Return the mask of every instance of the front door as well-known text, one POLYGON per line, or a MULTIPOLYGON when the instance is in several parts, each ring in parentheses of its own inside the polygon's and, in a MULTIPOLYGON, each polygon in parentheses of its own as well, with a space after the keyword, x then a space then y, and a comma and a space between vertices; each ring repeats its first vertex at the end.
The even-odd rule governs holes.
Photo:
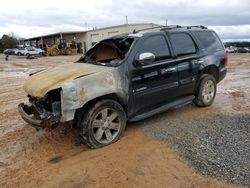
POLYGON ((141 53, 153 53, 155 56, 155 61, 149 64, 145 65, 140 65, 131 69, 130 74, 130 83, 129 116, 131 117, 148 111, 152 109, 167 103, 174 99, 176 96, 176 92, 178 88, 178 77, 177 66, 175 62, 172 58, 166 36, 162 34, 157 34, 144 39, 140 46, 136 55, 135 60, 141 53))

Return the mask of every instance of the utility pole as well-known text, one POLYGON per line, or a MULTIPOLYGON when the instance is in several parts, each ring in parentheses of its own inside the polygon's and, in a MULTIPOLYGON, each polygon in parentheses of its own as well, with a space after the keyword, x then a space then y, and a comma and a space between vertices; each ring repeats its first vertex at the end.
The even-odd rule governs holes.
POLYGON ((128 31, 128 27, 127 29, 128 25, 128 19, 126 15, 125 17, 126 21, 125 30, 126 34, 128 31))
POLYGON ((168 19, 166 17, 166 27, 168 24, 168 19))

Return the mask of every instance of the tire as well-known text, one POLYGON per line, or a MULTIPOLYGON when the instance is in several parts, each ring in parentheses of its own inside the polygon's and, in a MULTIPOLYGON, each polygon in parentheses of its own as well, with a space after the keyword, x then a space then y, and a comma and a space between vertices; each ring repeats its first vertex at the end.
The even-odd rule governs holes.
POLYGON ((21 56, 21 53, 19 52, 16 54, 19 56, 21 56))
POLYGON ((51 56, 55 56, 59 55, 59 51, 55 49, 53 51, 52 49, 51 56))
POLYGON ((27 57, 31 55, 29 54, 28 52, 26 55, 27 57))
POLYGON ((74 52, 70 49, 67 49, 66 51, 66 55, 72 55, 73 53, 74 52))
POLYGON ((216 83, 217 83, 215 79, 212 75, 210 75, 206 74, 202 76, 196 93, 195 98, 193 101, 194 104, 199 107, 205 107, 210 106, 213 102, 216 95, 217 86, 216 83))
POLYGON ((40 58, 43 54, 41 51, 39 54, 40 58))
POLYGON ((98 148, 106 146, 111 144, 119 140, 119 139, 123 134, 125 130, 126 124, 126 115, 124 111, 122 106, 117 102, 113 100, 103 100, 98 102, 94 105, 90 106, 87 111, 82 111, 79 119, 79 123, 81 132, 80 134, 83 139, 84 144, 85 144, 91 148, 98 148))

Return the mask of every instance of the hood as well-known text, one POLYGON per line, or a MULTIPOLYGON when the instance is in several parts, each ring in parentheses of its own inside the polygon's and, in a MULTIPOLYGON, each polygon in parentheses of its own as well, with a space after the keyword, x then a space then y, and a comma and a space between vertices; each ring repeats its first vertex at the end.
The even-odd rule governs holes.
POLYGON ((103 70, 107 68, 107 67, 91 65, 92 64, 80 63, 68 63, 56 67, 54 68, 39 72, 29 77, 29 78, 24 84, 24 89, 26 93, 32 96, 39 97, 44 97, 47 92, 54 89, 59 88, 66 82, 73 80, 78 77, 87 75, 102 71, 103 70))

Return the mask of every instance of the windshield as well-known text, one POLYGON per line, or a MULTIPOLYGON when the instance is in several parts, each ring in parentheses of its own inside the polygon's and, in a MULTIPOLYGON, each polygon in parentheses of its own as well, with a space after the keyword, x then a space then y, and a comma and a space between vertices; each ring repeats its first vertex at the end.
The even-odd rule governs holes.
POLYGON ((122 37, 124 38, 115 38, 107 39, 102 41, 97 44, 87 52, 85 56, 80 58, 76 63, 87 63, 100 65, 107 66, 117 66, 122 59, 124 59, 132 44, 134 40, 134 38, 125 37, 127 38, 122 37))

